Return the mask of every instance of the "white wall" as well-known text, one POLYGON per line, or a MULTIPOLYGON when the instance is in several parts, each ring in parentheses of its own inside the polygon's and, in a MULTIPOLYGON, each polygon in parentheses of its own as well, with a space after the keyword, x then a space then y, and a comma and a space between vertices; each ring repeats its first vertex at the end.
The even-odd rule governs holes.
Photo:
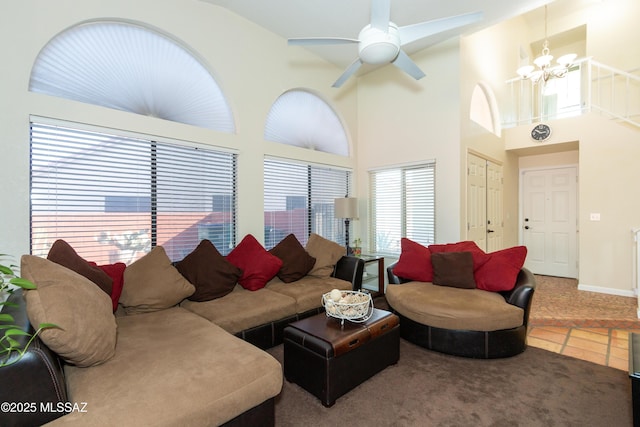
MULTIPOLYGON (((579 286, 584 289, 629 296, 633 295, 634 249, 631 229, 640 226, 640 199, 635 188, 640 179, 640 168, 635 164, 640 155, 640 135, 638 131, 593 114, 580 117, 548 122, 553 129, 552 137, 542 146, 547 150, 559 143, 562 153, 531 156, 524 157, 520 165, 524 167, 565 164, 578 158, 579 170, 578 218, 579 238, 579 286), (563 145, 577 141, 579 145, 579 151, 564 151, 563 145), (590 213, 600 213, 601 221, 590 221, 590 213)), ((506 131, 507 150, 523 151, 535 146, 540 147, 529 138, 530 126, 522 126, 506 131)))
POLYGON ((356 97, 353 82, 339 91, 329 87, 342 70, 321 60, 299 47, 288 47, 285 40, 217 6, 194 0, 135 0, 82 0, 25 0, 17 2, 0 2, 0 52, 4 53, 0 66, 0 129, 2 201, 0 208, 0 223, 4 225, 0 237, 0 252, 18 256, 29 251, 29 118, 31 114, 129 130, 146 134, 189 140, 238 150, 239 234, 254 233, 259 240, 263 234, 263 159, 266 154, 300 159, 354 168, 356 163, 353 159, 263 141, 263 129, 267 114, 274 100, 285 91, 297 87, 309 88, 329 102, 343 118, 353 141, 358 139, 356 97), (230 135, 185 125, 28 92, 30 70, 39 51, 58 33, 80 22, 106 17, 138 21, 164 32, 191 47, 210 68, 230 103, 236 121, 237 133, 230 135))
MULTIPOLYGON (((458 40, 452 40, 432 47, 414 56, 414 60, 427 76, 417 81, 390 64, 358 79, 358 176, 359 180, 358 195, 368 201, 369 193, 367 170, 384 166, 406 164, 436 159, 436 240, 440 242, 457 241, 460 236, 459 224, 460 166, 459 74, 460 70, 458 40)), ((361 210, 358 226, 366 248, 368 243, 366 226, 368 218, 363 215, 361 210)))

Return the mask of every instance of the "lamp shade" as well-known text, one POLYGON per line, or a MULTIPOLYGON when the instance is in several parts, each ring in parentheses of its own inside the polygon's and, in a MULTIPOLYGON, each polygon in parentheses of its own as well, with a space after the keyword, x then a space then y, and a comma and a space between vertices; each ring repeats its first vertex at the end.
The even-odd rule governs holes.
POLYGON ((335 218, 340 218, 351 219, 358 218, 358 207, 357 198, 351 197, 347 197, 343 198, 336 198, 334 201, 335 218))

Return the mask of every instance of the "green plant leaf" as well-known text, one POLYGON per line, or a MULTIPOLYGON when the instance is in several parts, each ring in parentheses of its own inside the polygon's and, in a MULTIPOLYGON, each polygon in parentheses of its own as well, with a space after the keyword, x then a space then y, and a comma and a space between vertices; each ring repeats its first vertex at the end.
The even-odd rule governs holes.
POLYGON ((58 324, 48 323, 40 323, 38 327, 38 329, 45 329, 52 328, 63 329, 57 325, 58 324))
POLYGON ((32 336, 29 333, 19 329, 9 329, 4 332, 5 337, 14 336, 32 336))
POLYGON ((14 285, 18 286, 24 289, 36 289, 36 285, 30 281, 26 279, 22 278, 19 278, 15 277, 17 278, 12 278, 9 282, 14 285))
POLYGON ((3 301, 5 302, 0 302, 0 306, 13 307, 18 307, 19 305, 15 303, 7 301, 3 301))
POLYGON ((20 346, 19 342, 9 336, 7 336, 5 335, 6 340, 11 348, 14 349, 19 348, 20 346))
POLYGON ((14 320, 13 316, 4 313, 0 313, 0 322, 14 322, 14 320))
POLYGON ((0 273, 8 275, 12 275, 14 274, 12 269, 6 266, 2 265, 0 265, 0 273))

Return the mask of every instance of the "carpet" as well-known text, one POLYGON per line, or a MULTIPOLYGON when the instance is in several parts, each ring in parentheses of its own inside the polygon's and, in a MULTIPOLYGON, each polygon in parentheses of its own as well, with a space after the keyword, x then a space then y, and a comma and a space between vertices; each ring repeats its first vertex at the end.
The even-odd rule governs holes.
MULTIPOLYGON (((387 368, 337 400, 332 408, 324 408, 319 400, 295 384, 284 381, 282 393, 276 399, 276 426, 329 426, 333 427, 384 426, 580 426, 596 426, 619 427, 632 426, 631 385, 626 372, 530 347, 523 353, 512 358, 488 360, 468 359, 445 355, 419 347, 400 339, 400 362, 387 368)), ((267 350, 282 363, 283 359, 283 345, 267 350)))

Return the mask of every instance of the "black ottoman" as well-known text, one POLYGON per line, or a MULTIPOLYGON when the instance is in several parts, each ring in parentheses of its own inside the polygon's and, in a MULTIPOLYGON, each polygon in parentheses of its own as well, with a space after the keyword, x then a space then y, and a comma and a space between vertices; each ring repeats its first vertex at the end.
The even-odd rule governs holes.
POLYGON ((284 329, 284 374, 287 381, 295 383, 320 399, 321 403, 327 407, 332 406, 338 398, 388 366, 397 363, 399 356, 399 320, 397 316, 387 311, 375 309, 369 320, 363 323, 356 323, 345 321, 343 327, 338 319, 327 317, 324 313, 292 323, 284 329))

